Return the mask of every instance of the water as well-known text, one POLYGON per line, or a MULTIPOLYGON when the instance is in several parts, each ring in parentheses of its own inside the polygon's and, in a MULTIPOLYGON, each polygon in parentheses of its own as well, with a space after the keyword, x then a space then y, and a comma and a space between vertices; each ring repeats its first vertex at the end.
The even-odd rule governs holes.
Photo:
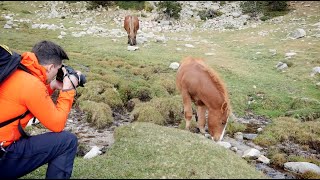
POLYGON ((255 166, 257 170, 261 171, 268 176, 273 179, 297 179, 294 176, 287 172, 282 172, 273 168, 272 168, 265 164, 261 163, 256 163, 255 166))

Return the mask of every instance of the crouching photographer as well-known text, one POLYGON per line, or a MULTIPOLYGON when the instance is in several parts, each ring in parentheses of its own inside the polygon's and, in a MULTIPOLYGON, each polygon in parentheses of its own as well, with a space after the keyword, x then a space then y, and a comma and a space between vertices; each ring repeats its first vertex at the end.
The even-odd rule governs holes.
POLYGON ((34 45, 31 52, 25 52, 21 56, 16 53, 11 52, 9 48, 0 49, 0 62, 9 62, 11 68, 14 62, 16 66, 0 85, 0 179, 11 178, 17 179, 33 171, 44 164, 48 164, 46 178, 53 179, 69 179, 72 174, 74 159, 76 154, 78 141, 76 135, 64 130, 68 116, 72 106, 76 92, 76 88, 85 84, 85 76, 79 71, 74 71, 71 67, 63 66, 62 61, 69 59, 65 51, 58 45, 50 41, 42 41, 34 45), (23 131, 29 120, 35 117, 42 123, 41 124, 52 132, 30 136, 23 131), (60 90, 56 105, 51 98, 51 96, 55 90, 60 90))

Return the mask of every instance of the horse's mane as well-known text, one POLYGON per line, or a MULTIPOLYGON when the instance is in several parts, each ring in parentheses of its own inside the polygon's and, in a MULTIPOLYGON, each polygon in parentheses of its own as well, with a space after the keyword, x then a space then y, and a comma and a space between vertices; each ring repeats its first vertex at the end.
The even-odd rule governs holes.
POLYGON ((133 25, 133 17, 132 16, 128 17, 130 18, 129 23, 130 30, 130 34, 132 34, 134 30, 133 25))
POLYGON ((229 116, 230 110, 230 105, 228 93, 225 85, 221 78, 219 77, 218 73, 211 68, 206 64, 205 63, 203 59, 199 58, 193 58, 189 56, 181 61, 180 66, 180 67, 184 65, 189 64, 193 62, 195 62, 201 65, 203 70, 209 74, 209 76, 214 84, 215 84, 218 90, 218 91, 222 93, 224 99, 224 103, 222 104, 221 109, 223 111, 227 111, 229 116))

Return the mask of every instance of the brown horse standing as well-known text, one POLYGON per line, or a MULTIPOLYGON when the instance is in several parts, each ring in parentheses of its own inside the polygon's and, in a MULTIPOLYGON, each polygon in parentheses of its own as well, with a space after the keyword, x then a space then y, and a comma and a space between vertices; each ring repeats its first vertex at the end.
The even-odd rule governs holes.
POLYGON ((192 102, 194 102, 197 107, 198 121, 198 127, 203 135, 205 133, 205 129, 204 129, 206 121, 205 113, 208 109, 208 126, 209 132, 213 140, 217 141, 221 141, 223 137, 230 111, 230 106, 228 94, 225 86, 223 82, 215 71, 207 66, 202 59, 195 59, 191 57, 186 57, 188 58, 183 59, 177 73, 176 82, 177 87, 181 94, 183 99, 184 110, 184 114, 186 122, 186 129, 189 130, 191 120, 192 116, 192 102))
POLYGON ((124 24, 124 28, 127 32, 128 36, 128 44, 132 45, 130 46, 136 45, 136 38, 137 32, 139 28, 139 21, 137 17, 135 16, 128 15, 125 17, 124 24))

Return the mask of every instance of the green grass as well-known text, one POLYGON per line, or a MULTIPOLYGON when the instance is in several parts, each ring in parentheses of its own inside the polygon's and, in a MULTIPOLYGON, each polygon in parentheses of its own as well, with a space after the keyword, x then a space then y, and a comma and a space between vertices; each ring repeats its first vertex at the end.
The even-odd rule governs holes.
MULTIPOLYGON (((76 158, 72 178, 79 179, 139 179, 158 179, 162 178, 187 179, 223 179, 227 178, 234 179, 253 179, 268 178, 261 172, 257 171, 244 160, 233 152, 225 149, 200 135, 194 134, 184 130, 159 126, 152 123, 133 123, 133 124, 122 126, 115 131, 115 144, 108 150, 106 154, 88 160, 80 158, 76 158)), ((46 165, 26 176, 22 179, 40 178, 44 178, 46 165)))

